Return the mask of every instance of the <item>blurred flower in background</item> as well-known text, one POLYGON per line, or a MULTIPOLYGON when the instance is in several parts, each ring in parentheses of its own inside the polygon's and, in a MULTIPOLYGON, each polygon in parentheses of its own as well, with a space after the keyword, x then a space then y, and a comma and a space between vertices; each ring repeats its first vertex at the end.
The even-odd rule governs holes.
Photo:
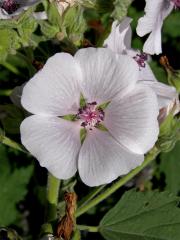
POLYGON ((142 37, 143 36, 149 33, 151 33, 150 34, 146 41, 144 45, 143 50, 145 53, 154 54, 158 54, 162 53, 161 40, 161 30, 163 23, 164 19, 170 14, 174 7, 175 8, 179 8, 180 6, 180 1, 178 0, 146 0, 145 15, 139 19, 137 29, 137 34, 142 37))
MULTIPOLYGON (((143 84, 152 88, 156 94, 158 98, 159 110, 164 109, 163 110, 164 114, 163 116, 167 116, 167 112, 168 114, 173 105, 178 103, 178 93, 177 93, 175 88, 171 86, 169 86, 160 82, 158 82, 151 69, 148 63, 148 55, 139 51, 140 50, 135 50, 131 48, 131 32, 132 32, 130 24, 132 20, 131 18, 127 17, 120 23, 117 22, 119 21, 114 21, 112 25, 111 33, 105 41, 104 46, 110 49, 114 52, 118 54, 125 54, 131 56, 137 63, 139 67, 139 83, 143 84)), ((162 114, 160 120, 162 121, 162 114)))
POLYGON ((10 19, 14 17, 19 15, 20 14, 25 10, 26 10, 30 7, 40 2, 42 0, 1 0, 0 3, 0 19, 10 19))

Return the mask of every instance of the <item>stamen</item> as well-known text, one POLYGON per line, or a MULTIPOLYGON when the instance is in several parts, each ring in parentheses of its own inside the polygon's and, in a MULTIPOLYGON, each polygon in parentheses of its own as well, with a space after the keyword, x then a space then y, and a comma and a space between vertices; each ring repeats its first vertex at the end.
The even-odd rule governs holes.
POLYGON ((135 54, 137 55, 132 58, 136 61, 140 68, 145 68, 146 64, 145 62, 147 61, 148 57, 149 56, 145 53, 140 53, 142 54, 135 54))
POLYGON ((12 14, 13 13, 18 9, 19 5, 15 0, 4 0, 1 7, 9 14, 12 14))
POLYGON ((90 102, 92 103, 87 103, 84 107, 79 109, 77 116, 78 119, 82 120, 81 126, 84 127, 89 128, 87 129, 92 130, 94 126, 95 127, 99 125, 98 124, 104 120, 105 113, 104 112, 101 108, 96 108, 97 103, 95 102, 90 102))

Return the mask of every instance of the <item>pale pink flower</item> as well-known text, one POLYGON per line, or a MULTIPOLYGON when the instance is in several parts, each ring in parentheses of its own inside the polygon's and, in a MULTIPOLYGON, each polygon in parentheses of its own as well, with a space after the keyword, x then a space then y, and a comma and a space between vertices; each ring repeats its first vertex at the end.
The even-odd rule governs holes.
POLYGON ((90 186, 94 186, 111 182, 119 176, 127 173, 142 163, 144 159, 144 154, 152 148, 157 139, 159 129, 157 120, 158 114, 158 107, 156 95, 149 87, 142 85, 138 83, 139 69, 135 61, 129 57, 124 55, 116 56, 111 50, 103 48, 89 48, 79 50, 74 57, 66 53, 59 53, 48 59, 45 65, 25 86, 23 90, 21 102, 24 108, 34 115, 25 119, 21 125, 21 140, 25 147, 37 158, 41 165, 47 168, 56 177, 62 179, 67 179, 73 176, 78 169, 81 178, 84 183, 90 186), (85 140, 81 145, 80 138, 80 130, 86 129, 87 133, 85 140), (62 118, 64 115, 74 114, 76 121, 69 121, 62 118), (87 101, 83 108, 80 105, 80 99, 81 93, 87 101), (109 103, 105 109, 100 107, 102 103, 109 103), (109 131, 104 131, 99 128, 101 124, 109 131))
POLYGON ((158 98, 158 101, 159 109, 166 108, 170 109, 169 108, 170 105, 176 100, 178 95, 175 88, 159 82, 156 79, 148 63, 148 55, 137 50, 132 49, 131 46, 131 29, 130 22, 133 20, 127 16, 120 24, 116 21, 112 24, 112 29, 110 34, 104 43, 104 46, 110 49, 117 54, 123 54, 131 56, 137 63, 139 67, 139 74, 138 79, 140 83, 150 87, 153 89, 156 94, 158 98))
POLYGON ((138 35, 141 37, 149 33, 150 33, 144 45, 143 50, 145 53, 152 54, 158 54, 162 53, 161 38, 161 30, 163 23, 164 19, 170 14, 174 7, 175 8, 179 8, 180 6, 180 1, 178 0, 146 0, 145 15, 138 20, 138 24, 136 30, 138 35))

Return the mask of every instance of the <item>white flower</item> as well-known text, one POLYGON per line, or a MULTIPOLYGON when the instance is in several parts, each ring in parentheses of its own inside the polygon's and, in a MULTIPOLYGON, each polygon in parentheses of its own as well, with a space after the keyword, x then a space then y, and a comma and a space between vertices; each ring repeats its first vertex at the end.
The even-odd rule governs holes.
POLYGON ((25 10, 26 10, 33 5, 34 5, 40 2, 42 0, 0 0, 0 19, 9 19, 20 14, 25 10))
POLYGON ((25 86, 23 90, 21 102, 24 108, 33 114, 22 122, 21 127, 21 140, 24 145, 39 161, 41 166, 45 167, 56 177, 62 179, 67 179, 73 176, 78 169, 81 178, 84 183, 90 186, 94 186, 111 182, 119 176, 125 174, 142 163, 144 158, 144 153, 151 149, 157 139, 159 129, 157 120, 158 112, 157 100, 155 94, 150 88, 137 83, 139 71, 136 62, 127 56, 121 55, 117 57, 111 50, 103 48, 89 48, 79 50, 74 57, 66 53, 60 53, 56 54, 47 61, 45 65, 25 86), (80 140, 80 129, 87 129, 87 134, 82 146, 80 140), (75 114, 76 121, 70 121, 66 120, 61 117, 70 114, 75 114), (80 108, 80 96, 82 93, 86 101, 86 105, 80 108), (103 131, 97 128, 102 123, 109 131, 103 131), (97 106, 107 102, 111 102, 105 109, 97 106))
POLYGON ((143 50, 145 53, 152 54, 158 54, 162 53, 161 40, 161 30, 163 23, 164 19, 168 16, 175 6, 176 7, 180 7, 180 1, 178 0, 146 0, 145 15, 138 20, 138 24, 136 30, 138 35, 142 37, 143 36, 149 33, 151 33, 150 34, 144 45, 143 50))
POLYGON ((170 104, 172 107, 172 102, 173 104, 176 98, 177 100, 177 95, 178 95, 175 88, 164 84, 157 81, 150 67, 147 62, 148 58, 147 54, 134 50, 130 48, 131 44, 131 31, 130 22, 133 20, 127 16, 120 24, 116 21, 112 24, 112 29, 110 34, 104 43, 104 46, 111 49, 111 50, 117 54, 125 54, 131 56, 137 63, 139 67, 139 73, 138 80, 143 84, 152 88, 155 92, 158 98, 159 109, 166 108, 170 109, 169 108, 170 104))

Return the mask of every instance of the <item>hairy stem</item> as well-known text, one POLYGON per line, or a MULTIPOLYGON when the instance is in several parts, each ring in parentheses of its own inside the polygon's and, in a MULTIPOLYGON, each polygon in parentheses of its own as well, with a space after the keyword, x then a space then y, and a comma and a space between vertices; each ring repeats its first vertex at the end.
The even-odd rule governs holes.
POLYGON ((104 200, 116 191, 122 186, 125 184, 135 176, 150 163, 154 160, 159 153, 160 151, 156 148, 158 147, 154 147, 147 155, 144 162, 139 166, 133 170, 128 174, 117 181, 110 187, 100 194, 95 198, 91 201, 85 205, 78 209, 77 208, 76 217, 82 216, 81 215, 83 214, 93 207, 95 206, 104 200))
POLYGON ((48 173, 47 193, 47 202, 46 217, 46 221, 48 222, 56 219, 57 217, 57 209, 59 193, 60 184, 60 180, 53 176, 52 174, 48 173))
POLYGON ((92 226, 80 225, 76 225, 77 229, 81 230, 82 231, 94 232, 98 232, 98 227, 96 226, 92 226))
POLYGON ((9 138, 4 136, 0 136, 0 143, 1 143, 7 146, 15 149, 22 152, 27 153, 28 153, 25 149, 21 144, 17 143, 9 138))

